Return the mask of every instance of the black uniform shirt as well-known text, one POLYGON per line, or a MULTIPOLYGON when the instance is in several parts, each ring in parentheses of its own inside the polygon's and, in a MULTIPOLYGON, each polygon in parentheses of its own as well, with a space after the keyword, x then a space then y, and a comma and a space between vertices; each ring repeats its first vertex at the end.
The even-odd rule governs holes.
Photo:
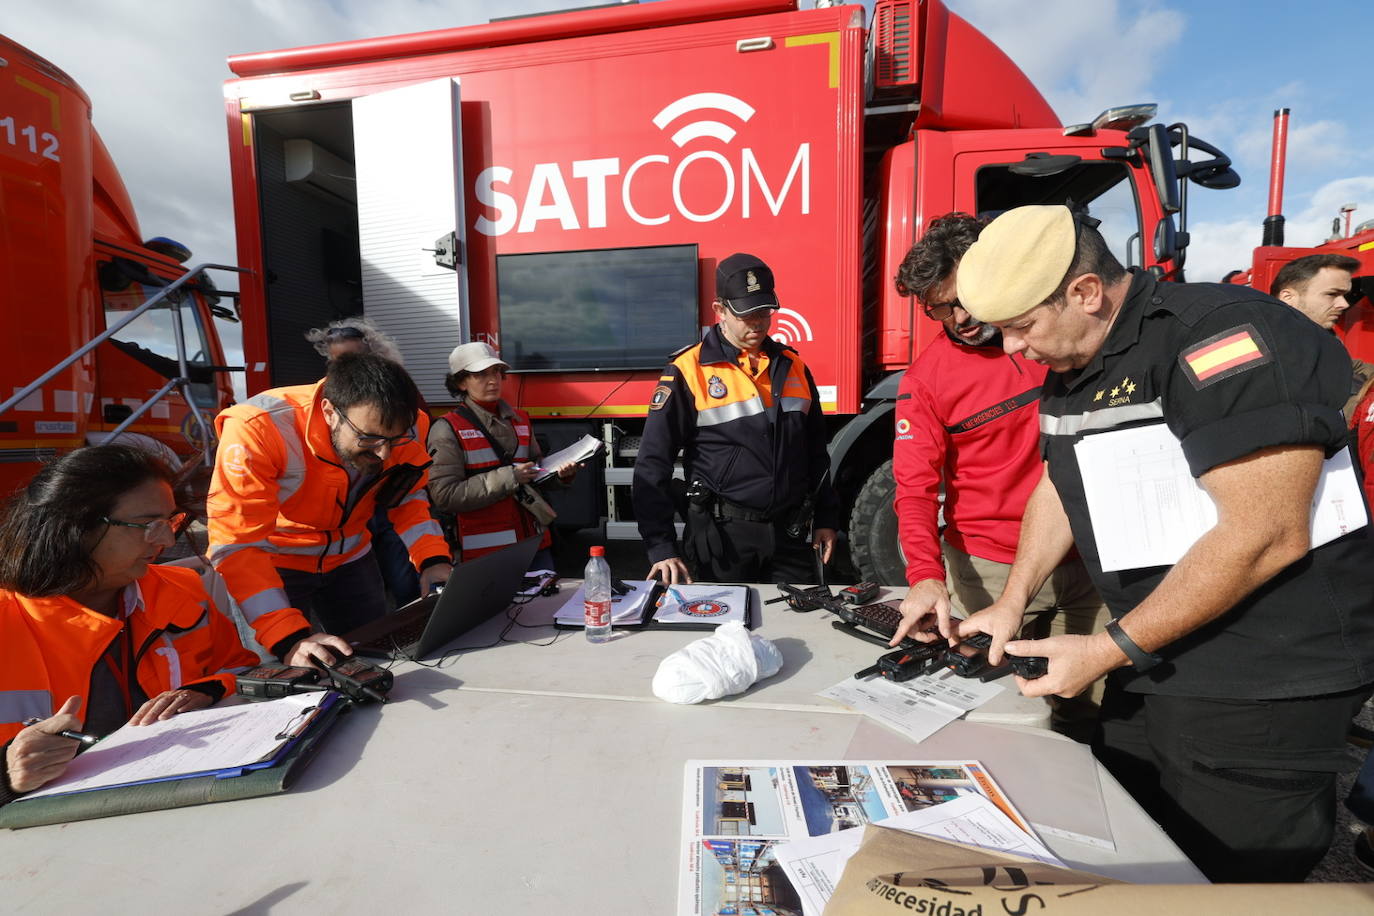
MULTIPOLYGON (((1074 540, 1114 617, 1127 613, 1155 589, 1170 566, 1102 572, 1074 444, 1084 437, 1132 426, 1165 422, 1180 441, 1193 476, 1266 448, 1290 444, 1319 444, 1329 456, 1346 445, 1347 431, 1340 412, 1351 370, 1341 343, 1296 310, 1252 290, 1237 286, 1160 283, 1138 272, 1102 349, 1086 368, 1048 377, 1041 402, 1041 449, 1073 529, 1074 540)), ((1118 673, 1131 691, 1186 696, 1265 698, 1321 695, 1374 682, 1374 542, 1368 526, 1313 550, 1221 616, 1159 651, 1173 663, 1141 676, 1127 668, 1118 673)))

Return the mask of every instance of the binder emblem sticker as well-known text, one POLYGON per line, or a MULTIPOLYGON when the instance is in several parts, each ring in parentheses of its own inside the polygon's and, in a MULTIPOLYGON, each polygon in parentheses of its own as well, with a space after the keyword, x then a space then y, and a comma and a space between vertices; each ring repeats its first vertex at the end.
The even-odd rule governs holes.
POLYGON ((720 601, 708 600, 690 601, 680 608, 680 613, 696 618, 711 618, 725 615, 730 612, 729 606, 720 601))

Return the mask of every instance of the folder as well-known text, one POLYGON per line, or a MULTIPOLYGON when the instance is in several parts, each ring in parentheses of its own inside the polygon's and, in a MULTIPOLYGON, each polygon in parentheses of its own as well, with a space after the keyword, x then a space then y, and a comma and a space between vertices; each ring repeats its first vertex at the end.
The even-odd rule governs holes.
POLYGON ((270 760, 212 771, 162 777, 152 780, 67 793, 20 798, 0 808, 0 827, 14 829, 249 798, 281 793, 290 788, 317 751, 323 738, 344 711, 351 707, 338 694, 331 691, 320 694, 318 709, 304 729, 285 743, 270 760))

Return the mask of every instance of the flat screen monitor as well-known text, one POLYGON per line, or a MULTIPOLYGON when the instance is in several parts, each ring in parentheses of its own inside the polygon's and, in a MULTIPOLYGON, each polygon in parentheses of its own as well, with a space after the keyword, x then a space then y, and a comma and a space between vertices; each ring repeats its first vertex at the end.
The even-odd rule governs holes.
POLYGON ((697 245, 664 246, 497 255, 497 279, 501 356, 516 371, 661 369, 671 353, 700 339, 697 245))

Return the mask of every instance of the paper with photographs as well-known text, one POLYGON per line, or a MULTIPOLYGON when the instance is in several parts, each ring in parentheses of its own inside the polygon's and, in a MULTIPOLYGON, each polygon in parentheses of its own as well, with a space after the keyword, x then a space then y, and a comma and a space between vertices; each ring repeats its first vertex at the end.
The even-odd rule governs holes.
POLYGON ((776 846, 789 841, 851 829, 974 794, 987 798, 1020 830, 1039 843, 1027 822, 979 762, 967 760, 904 762, 878 761, 689 761, 685 768, 683 813, 684 833, 678 912, 681 916, 804 916, 804 899, 777 859, 776 846))

